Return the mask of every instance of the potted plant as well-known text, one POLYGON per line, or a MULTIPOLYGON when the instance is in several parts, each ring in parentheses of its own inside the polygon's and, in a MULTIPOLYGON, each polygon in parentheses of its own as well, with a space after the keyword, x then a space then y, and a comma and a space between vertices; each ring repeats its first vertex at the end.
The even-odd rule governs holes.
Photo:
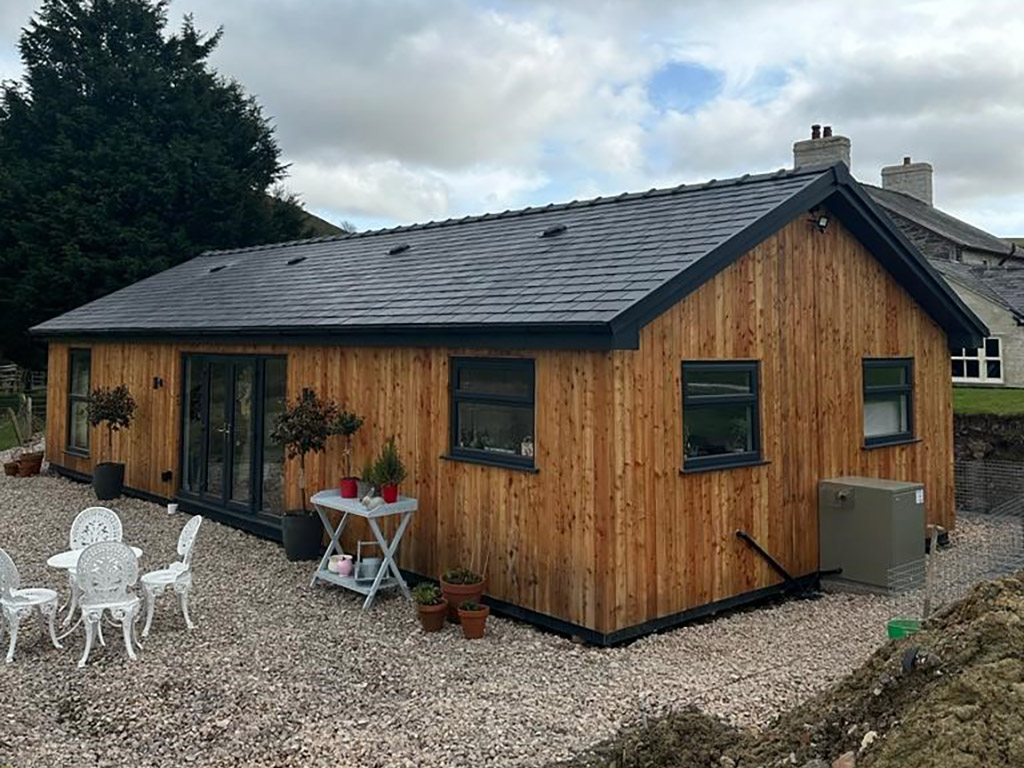
POLYGON ((459 622, 458 606, 466 601, 479 602, 482 596, 486 586, 483 576, 463 566, 458 566, 444 571, 440 580, 441 590, 449 605, 449 619, 453 622, 459 622))
POLYGON ((340 493, 343 498, 356 498, 358 494, 358 479, 352 474, 352 438, 364 423, 364 418, 352 413, 343 410, 338 417, 333 429, 336 434, 340 434, 344 439, 345 476, 340 480, 340 493))
POLYGON ((282 538, 287 558, 292 561, 316 559, 319 555, 322 536, 322 529, 319 519, 307 510, 305 463, 307 454, 324 452, 328 438, 332 435, 338 415, 337 406, 331 401, 321 400, 312 389, 305 389, 294 403, 287 403, 279 416, 271 433, 271 439, 283 446, 289 459, 299 458, 298 482, 302 509, 286 512, 282 518, 282 538))
POLYGON ((382 498, 388 503, 395 503, 399 497, 398 487, 406 476, 406 470, 397 449, 394 435, 384 445, 374 467, 374 481, 379 485, 382 498))
POLYGON ((95 493, 98 499, 105 500, 116 498, 122 494, 125 468, 123 463, 113 461, 113 433, 129 428, 135 416, 136 404, 127 387, 122 384, 112 388, 97 388, 90 393, 87 403, 87 414, 90 425, 96 427, 102 424, 106 426, 108 461, 100 462, 94 467, 92 480, 95 493))
POLYGON ((484 635, 486 622, 490 612, 489 607, 472 600, 466 600, 458 606, 458 614, 465 639, 481 639, 484 635))
POLYGON ((412 594, 418 608, 419 619, 424 632, 437 632, 443 628, 448 608, 448 604, 438 586, 424 581, 413 588, 412 594))

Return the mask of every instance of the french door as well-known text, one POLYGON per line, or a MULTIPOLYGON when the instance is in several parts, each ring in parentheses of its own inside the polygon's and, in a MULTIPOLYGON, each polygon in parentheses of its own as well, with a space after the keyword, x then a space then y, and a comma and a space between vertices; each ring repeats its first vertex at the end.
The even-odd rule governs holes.
MULTIPOLYGON (((184 358, 184 384, 182 408, 182 471, 180 496, 206 508, 244 517, 272 518, 280 513, 282 501, 283 457, 281 448, 268 438, 285 399, 285 359, 280 357, 201 354, 187 354, 184 358)), ((264 519, 263 524, 276 525, 276 519, 264 519)))

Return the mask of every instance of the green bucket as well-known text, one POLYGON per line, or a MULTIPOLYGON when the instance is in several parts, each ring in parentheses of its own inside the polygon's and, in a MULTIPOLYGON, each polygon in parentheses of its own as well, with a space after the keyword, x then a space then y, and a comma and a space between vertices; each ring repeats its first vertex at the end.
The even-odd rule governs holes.
POLYGON ((913 619, 892 619, 887 624, 887 630, 889 639, 899 639, 910 635, 916 632, 920 629, 920 621, 913 619))

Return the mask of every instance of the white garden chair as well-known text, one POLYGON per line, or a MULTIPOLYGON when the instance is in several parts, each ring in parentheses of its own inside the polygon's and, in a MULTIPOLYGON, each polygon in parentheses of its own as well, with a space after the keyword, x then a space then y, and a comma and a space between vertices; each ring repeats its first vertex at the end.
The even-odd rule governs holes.
POLYGON ((153 617, 156 598, 164 592, 167 587, 172 587, 177 595, 182 613, 188 630, 194 628, 188 609, 188 598, 192 583, 191 563, 193 546, 202 520, 202 516, 196 515, 185 524, 179 536, 177 551, 180 560, 169 564, 166 568, 143 574, 141 581, 147 607, 147 614, 142 636, 148 637, 153 617))
POLYGON ((126 650, 130 659, 136 660, 135 649, 134 626, 140 615, 140 599, 131 591, 138 581, 138 560, 131 548, 121 542, 109 541, 94 544, 86 548, 79 559, 76 578, 80 595, 80 604, 86 631, 85 649, 78 665, 84 667, 90 654, 94 638, 99 634, 102 621, 106 612, 114 623, 121 625, 126 650))
POLYGON ((54 623, 58 608, 58 594, 53 590, 41 588, 21 588, 20 574, 14 562, 4 550, 0 548, 0 640, 2 640, 5 623, 8 627, 10 634, 9 648, 6 657, 7 664, 13 661, 21 620, 30 617, 33 612, 37 613, 41 628, 48 624, 50 638, 55 648, 62 649, 57 637, 54 623))
MULTIPOLYGON (((93 544, 109 541, 122 542, 123 532, 122 524, 116 513, 108 508, 96 506, 84 509, 77 515, 72 524, 70 534, 70 550, 82 550, 93 544)), ((71 592, 71 601, 64 624, 68 624, 76 611, 80 592, 76 583, 76 568, 68 569, 68 575, 71 592)))

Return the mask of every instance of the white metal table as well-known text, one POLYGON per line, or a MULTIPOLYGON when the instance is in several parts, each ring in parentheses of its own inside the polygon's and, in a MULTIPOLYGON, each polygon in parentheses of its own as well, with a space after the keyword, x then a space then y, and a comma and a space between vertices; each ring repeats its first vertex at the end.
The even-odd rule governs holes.
POLYGON ((311 499, 325 529, 330 538, 330 542, 311 581, 311 587, 319 580, 340 586, 366 596, 363 605, 364 611, 371 606, 379 590, 397 586, 407 598, 412 598, 395 560, 396 552, 413 514, 419 508, 417 499, 400 496, 397 502, 369 509, 357 498, 342 498, 338 489, 317 492, 311 499), (371 584, 358 580, 356 572, 349 576, 343 576, 328 570, 327 566, 332 554, 343 554, 339 541, 351 515, 366 519, 382 554, 382 562, 371 584), (401 520, 390 543, 380 529, 378 521, 391 515, 401 515, 401 520), (337 528, 333 528, 328 514, 330 510, 341 512, 342 516, 337 528))

